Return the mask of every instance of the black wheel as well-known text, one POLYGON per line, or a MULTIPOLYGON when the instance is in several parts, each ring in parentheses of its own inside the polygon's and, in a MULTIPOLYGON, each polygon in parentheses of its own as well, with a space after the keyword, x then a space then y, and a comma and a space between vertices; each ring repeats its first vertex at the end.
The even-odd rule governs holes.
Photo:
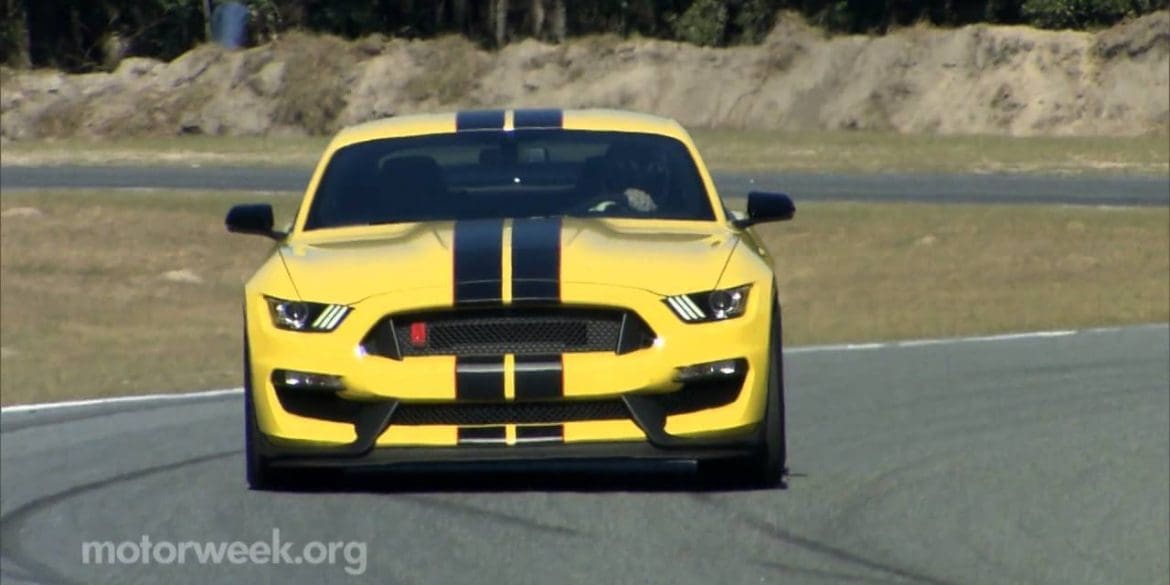
POLYGON ((245 335, 244 352, 244 412, 245 474, 248 487, 253 490, 267 490, 274 489, 276 485, 274 474, 270 468, 266 459, 259 451, 259 443, 262 439, 256 418, 254 402, 252 394, 250 362, 248 355, 248 343, 245 335))
POLYGON ((255 490, 267 490, 275 487, 270 469, 266 460, 258 451, 257 445, 259 432, 256 426, 254 409, 249 389, 245 389, 245 462, 246 480, 249 488, 255 490))
POLYGON ((776 487, 783 484, 787 470, 786 465, 786 439, 782 352, 778 328, 773 335, 771 354, 772 360, 769 374, 767 403, 762 432, 763 438, 759 454, 748 464, 755 469, 748 472, 750 478, 763 487, 776 487))
POLYGON ((727 466, 718 466, 713 470, 712 479, 744 487, 771 488, 783 486, 787 472, 786 461, 786 439, 782 347, 782 331, 780 309, 778 303, 773 312, 769 352, 771 357, 765 413, 759 433, 759 443, 752 454, 733 461, 727 466))

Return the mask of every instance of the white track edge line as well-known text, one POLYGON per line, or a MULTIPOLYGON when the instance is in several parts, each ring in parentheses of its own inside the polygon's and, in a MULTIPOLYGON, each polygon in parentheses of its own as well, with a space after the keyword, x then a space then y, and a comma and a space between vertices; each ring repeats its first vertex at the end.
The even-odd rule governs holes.
POLYGON ((6 414, 89 406, 128 403, 163 401, 180 401, 231 395, 242 393, 242 388, 233 388, 169 394, 153 394, 122 396, 46 403, 13 405, 0 407, 0 413, 6 414))
MULTIPOLYGON (((1052 330, 980 336, 906 340, 886 342, 854 343, 795 347, 784 349, 785 354, 868 350, 890 348, 909 348, 936 345, 1008 341, 1030 339, 1054 338, 1085 334, 1116 332, 1170 327, 1170 323, 1154 323, 1140 325, 1103 327, 1075 330, 1052 330)), ((13 405, 0 407, 0 413, 20 413, 99 405, 161 401, 180 401, 231 395, 241 393, 243 388, 235 388, 168 394, 151 394, 89 399, 48 403, 13 405)))
POLYGON ((883 342, 870 342, 805 346, 784 349, 785 354, 867 350, 893 348, 908 348, 952 344, 994 342, 1064 337, 1082 334, 1091 334, 1162 328, 1170 327, 1170 323, 1154 323, 1147 324, 1090 328, 1077 330, 1052 330, 977 336, 906 340, 883 342))

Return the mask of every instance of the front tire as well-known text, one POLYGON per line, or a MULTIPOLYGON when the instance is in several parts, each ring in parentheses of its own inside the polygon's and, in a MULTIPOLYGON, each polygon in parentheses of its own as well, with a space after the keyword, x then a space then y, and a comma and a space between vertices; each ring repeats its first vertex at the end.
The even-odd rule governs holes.
POLYGON ((785 487, 787 453, 785 416, 782 345, 782 332, 780 308, 777 303, 773 314, 769 348, 770 360, 768 376, 765 413, 761 424, 759 442, 751 454, 733 461, 729 467, 721 469, 720 477, 736 485, 752 488, 766 488, 785 487))
POLYGON ((750 480, 762 487, 772 488, 783 485, 786 473, 786 437, 782 355, 781 345, 778 339, 774 339, 769 375, 767 403, 762 431, 763 439, 759 452, 749 464, 752 469, 748 472, 750 480))
POLYGON ((246 479, 249 489, 256 490, 269 490, 274 488, 273 474, 265 458, 258 451, 259 432, 256 427, 253 403, 249 389, 245 389, 245 469, 246 479))
POLYGON ((277 487, 273 471, 271 470, 267 460, 260 452, 259 446, 262 438, 257 422, 253 394, 248 342, 245 334, 244 351, 244 410, 245 476, 248 487, 252 490, 271 490, 277 487))

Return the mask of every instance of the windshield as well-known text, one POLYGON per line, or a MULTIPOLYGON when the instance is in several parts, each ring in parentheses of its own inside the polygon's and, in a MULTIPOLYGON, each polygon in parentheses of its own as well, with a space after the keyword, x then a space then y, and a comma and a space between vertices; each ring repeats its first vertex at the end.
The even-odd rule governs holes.
POLYGON ((402 222, 512 217, 566 216, 696 220, 714 220, 713 210, 695 164, 684 144, 672 138, 649 134, 554 130, 527 130, 519 131, 480 131, 367 141, 339 149, 329 161, 306 218, 305 229, 402 222))

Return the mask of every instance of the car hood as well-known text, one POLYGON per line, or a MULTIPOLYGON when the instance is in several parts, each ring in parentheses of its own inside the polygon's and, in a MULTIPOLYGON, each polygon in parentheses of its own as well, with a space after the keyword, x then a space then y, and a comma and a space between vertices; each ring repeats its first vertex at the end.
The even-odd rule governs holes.
POLYGON ((327 230, 309 232, 279 247, 279 253, 301 298, 320 302, 353 303, 375 295, 411 289, 434 288, 455 292, 457 263, 472 267, 486 282, 523 277, 525 258, 556 258, 546 276, 528 274, 531 278, 635 288, 666 295, 713 289, 739 239, 733 232, 715 222, 663 221, 567 218, 537 222, 526 220, 490 222, 432 222, 327 230))

